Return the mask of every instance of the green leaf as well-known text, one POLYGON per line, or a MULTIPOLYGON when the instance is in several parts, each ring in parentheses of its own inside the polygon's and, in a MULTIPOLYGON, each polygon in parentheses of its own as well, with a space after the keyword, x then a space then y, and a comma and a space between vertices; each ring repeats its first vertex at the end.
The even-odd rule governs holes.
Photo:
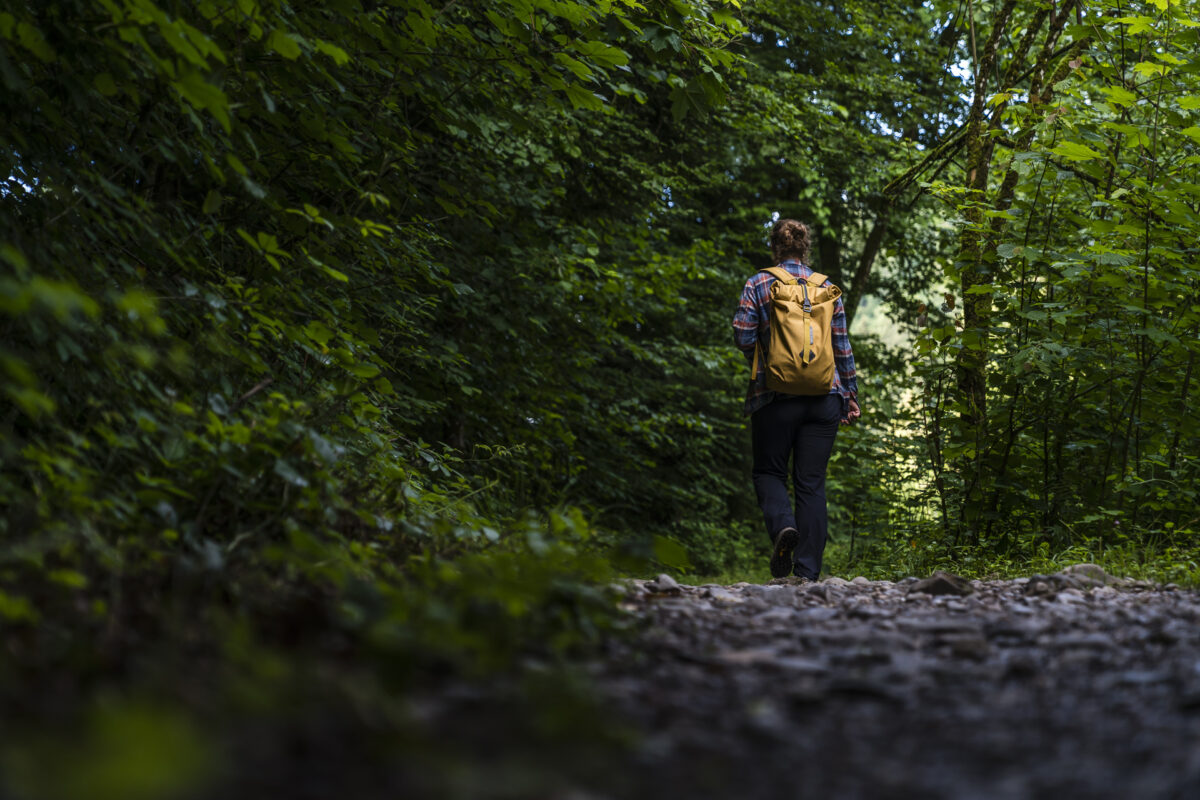
POLYGON ((57 405, 53 399, 35 388, 8 386, 5 390, 10 400, 31 419, 37 421, 44 416, 53 415, 57 409, 57 405))
POLYGON ((677 542, 672 539, 656 534, 653 539, 653 550, 655 560, 668 568, 680 571, 690 569, 691 565, 687 550, 677 542))
POLYGON ((46 576, 52 581, 69 588, 78 589, 85 588, 88 584, 88 580, 85 575, 77 571, 69 569, 57 569, 49 572, 46 576))
POLYGON ((334 333, 330 328, 320 321, 315 320, 308 323, 305 327, 304 332, 311 340, 322 346, 326 345, 333 337, 334 333))
POLYGON ((1053 148, 1051 152, 1072 161, 1080 161, 1097 159, 1103 157, 1101 154, 1080 143, 1074 142, 1064 142, 1053 148))
POLYGON ((617 67, 627 65, 630 59, 627 53, 619 48, 603 42, 591 40, 574 43, 573 49, 582 56, 605 67, 617 67))
POLYGON ((1121 86, 1108 86, 1101 89, 1108 97, 1108 102, 1114 105, 1123 106, 1131 106, 1135 104, 1137 100, 1137 95, 1133 92, 1121 86))
POLYGON ((206 81, 200 72, 191 70, 171 84, 183 98, 195 108, 206 110, 215 117, 227 134, 232 131, 228 99, 222 90, 206 81))
POLYGON ((415 11, 407 14, 405 21, 408 27, 413 33, 425 46, 432 47, 437 40, 438 36, 432 23, 423 15, 415 11))
POLYGON ((294 35, 285 32, 281 29, 274 29, 268 38, 267 45, 270 49, 277 53, 284 58, 290 60, 296 60, 301 54, 301 49, 294 35))
POLYGON ((346 274, 322 263, 320 267, 329 276, 340 282, 348 282, 349 278, 346 274))
POLYGON ((1147 16, 1128 16, 1117 18, 1116 21, 1129 26, 1128 34, 1134 35, 1152 30, 1155 23, 1155 19, 1147 16))
POLYGON ((218 211, 223 201, 223 196, 217 189, 211 189, 206 195, 205 199, 202 206, 202 213, 207 214, 212 214, 218 211))
POLYGON ((13 245, 8 243, 0 245, 0 258, 7 262, 15 269, 21 271, 28 269, 28 262, 24 254, 13 245))
POLYGON ((0 617, 10 622, 36 622, 39 616, 27 598, 8 594, 0 590, 0 617))
POLYGON ((31 52, 40 60, 47 63, 53 63, 57 57, 55 52, 46 41, 40 30, 26 22, 20 22, 16 29, 18 42, 31 52))
POLYGON ((569 70, 582 80, 590 80, 593 74, 591 70, 586 64, 568 56, 563 53, 554 54, 555 61, 569 70))
POLYGON ((331 58, 337 66, 341 67, 350 63, 350 56, 344 49, 324 40, 317 40, 315 44, 317 51, 331 58))
POLYGON ((241 228, 237 228, 236 233, 257 252, 261 250, 259 243, 248 232, 241 228))
POLYGON ((349 366, 349 371, 356 376, 363 379, 370 379, 379 376, 381 372, 379 368, 372 364, 364 362, 360 362, 349 366))
POLYGON ((93 85, 100 94, 106 97, 110 97, 118 93, 119 90, 111 74, 107 72, 103 72, 96 75, 93 81, 93 85))
POLYGON ((1149 78, 1166 75, 1170 70, 1170 66, 1163 64, 1158 64, 1151 62, 1140 62, 1134 66, 1133 70, 1139 74, 1149 78))
POLYGON ((603 99, 598 95, 576 84, 572 84, 566 87, 566 95, 574 108, 598 111, 603 110, 604 106, 603 99))

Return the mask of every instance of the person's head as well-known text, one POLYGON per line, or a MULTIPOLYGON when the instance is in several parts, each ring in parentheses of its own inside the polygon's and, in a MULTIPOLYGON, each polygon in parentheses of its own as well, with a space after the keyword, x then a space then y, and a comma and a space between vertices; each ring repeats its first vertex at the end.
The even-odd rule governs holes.
POLYGON ((779 219, 772 227, 770 237, 770 244, 773 257, 776 263, 789 259, 797 259, 807 264, 810 250, 810 230, 805 224, 793 219, 779 219))

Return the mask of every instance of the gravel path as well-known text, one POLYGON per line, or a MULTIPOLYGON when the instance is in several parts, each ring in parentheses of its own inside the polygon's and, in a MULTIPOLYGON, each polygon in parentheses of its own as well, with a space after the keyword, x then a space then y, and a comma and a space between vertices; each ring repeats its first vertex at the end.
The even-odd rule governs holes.
POLYGON ((1087 564, 1056 575, 997 582, 964 581, 949 575, 894 583, 836 579, 800 585, 786 578, 769 585, 681 586, 665 575, 653 582, 631 581, 624 608, 645 619, 645 631, 631 642, 620 643, 597 669, 606 700, 642 734, 636 757, 621 781, 644 797, 1038 798, 1199 798, 1200 783, 1200 593, 1118 580, 1087 564))

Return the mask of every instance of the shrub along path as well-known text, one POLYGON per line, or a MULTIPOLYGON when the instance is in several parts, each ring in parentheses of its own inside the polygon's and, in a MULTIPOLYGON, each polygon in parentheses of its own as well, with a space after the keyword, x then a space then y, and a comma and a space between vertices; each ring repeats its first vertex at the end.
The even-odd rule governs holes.
POLYGON ((971 582, 943 575, 894 583, 832 578, 805 585, 786 578, 769 585, 681 586, 668 577, 631 583, 624 607, 648 623, 638 638, 619 643, 596 670, 605 697, 642 735, 636 766, 624 777, 639 796, 1013 798, 1042 797, 1136 798, 1200 797, 1200 595, 1194 592, 1114 579, 1093 565, 1080 565, 1060 574, 1007 581, 971 582))

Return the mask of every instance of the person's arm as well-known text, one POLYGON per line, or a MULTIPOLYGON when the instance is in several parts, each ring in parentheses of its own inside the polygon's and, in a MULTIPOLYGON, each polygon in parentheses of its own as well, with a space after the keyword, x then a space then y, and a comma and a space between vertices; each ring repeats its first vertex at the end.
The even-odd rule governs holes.
POLYGON ((855 363, 848 335, 847 321, 842 300, 839 298, 835 301, 834 312, 831 322, 831 330, 836 366, 843 389, 849 394, 846 416, 842 419, 843 425, 852 423, 862 414, 857 401, 857 384, 855 363))
POLYGON ((743 353, 749 362, 753 359, 758 337, 758 331, 760 320, 760 313, 752 284, 752 280, 748 280, 744 287, 737 310, 733 318, 734 338, 735 344, 743 353))

